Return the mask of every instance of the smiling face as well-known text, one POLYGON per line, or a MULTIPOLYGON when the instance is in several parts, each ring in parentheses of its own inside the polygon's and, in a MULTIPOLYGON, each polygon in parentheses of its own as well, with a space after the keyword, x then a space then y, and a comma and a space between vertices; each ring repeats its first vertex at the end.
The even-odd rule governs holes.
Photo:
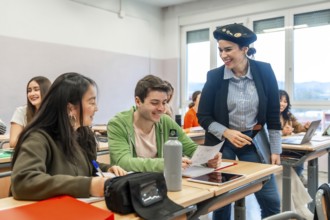
POLYGON ((80 116, 81 112, 80 109, 79 104, 73 106, 70 102, 68 105, 68 112, 71 117, 72 115, 74 119, 75 118, 73 125, 75 130, 80 127, 83 126, 92 126, 94 115, 97 110, 98 112, 98 109, 96 101, 96 90, 94 86, 90 85, 88 89, 83 96, 81 101, 82 109, 82 117, 83 125, 80 124, 80 116))
POLYGON ((220 57, 223 61, 227 68, 234 70, 240 70, 245 68, 247 62, 246 53, 248 49, 248 47, 244 47, 240 49, 239 45, 230 41, 222 40, 221 39, 218 43, 219 53, 220 51, 220 57))
POLYGON ((143 120, 147 122, 150 122, 155 123, 159 122, 162 115, 165 111, 165 106, 167 102, 168 95, 166 92, 162 91, 150 91, 145 99, 143 103, 142 102, 139 97, 136 97, 135 100, 137 108, 136 112, 138 117, 143 120))
POLYGON ((281 113, 287 108, 288 104, 286 96, 282 95, 284 96, 281 96, 280 101, 280 111, 281 113))
POLYGON ((92 124, 94 115, 97 110, 98 112, 98 109, 96 99, 96 90, 94 86, 90 85, 88 89, 85 94, 84 94, 82 99, 83 115, 83 126, 91 126, 92 124))
POLYGON ((27 92, 27 96, 29 101, 32 105, 36 107, 36 109, 40 109, 39 108, 41 104, 42 99, 41 98, 40 88, 39 84, 35 81, 31 81, 28 85, 27 92))

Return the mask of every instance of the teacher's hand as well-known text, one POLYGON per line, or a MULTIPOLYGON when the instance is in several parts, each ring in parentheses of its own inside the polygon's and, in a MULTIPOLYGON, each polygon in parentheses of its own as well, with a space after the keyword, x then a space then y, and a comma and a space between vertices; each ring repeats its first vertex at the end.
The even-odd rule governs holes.
POLYGON ((280 155, 278 154, 271 154, 271 163, 274 165, 280 165, 281 164, 280 155))
POLYGON ((223 134, 223 136, 227 139, 235 146, 239 148, 241 148, 246 145, 250 145, 252 140, 250 137, 244 134, 239 131, 231 129, 227 129, 223 134))

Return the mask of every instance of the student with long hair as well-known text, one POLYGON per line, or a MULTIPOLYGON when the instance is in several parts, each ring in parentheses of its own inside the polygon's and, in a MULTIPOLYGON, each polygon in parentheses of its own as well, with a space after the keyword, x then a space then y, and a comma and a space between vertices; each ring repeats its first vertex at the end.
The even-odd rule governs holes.
MULTIPOLYGON (((95 112, 98 110, 96 100, 96 85, 94 81, 89 78, 77 73, 66 73, 59 76, 52 85, 43 100, 38 113, 32 122, 28 124, 19 137, 12 161, 12 181, 11 192, 15 199, 34 200, 41 200, 60 195, 68 195, 75 197, 104 196, 104 183, 106 178, 96 176, 96 171, 91 162, 96 159, 97 145, 95 137, 90 127, 92 123, 95 112)), ((117 166, 111 166, 107 164, 100 163, 99 166, 102 171, 107 171, 112 172, 116 175, 125 175, 126 171, 117 166)))
POLYGON ((13 115, 11 120, 10 135, 10 147, 14 148, 16 146, 17 140, 20 134, 24 128, 33 118, 38 111, 41 104, 43 98, 47 92, 51 84, 50 80, 48 78, 41 76, 36 76, 29 80, 27 84, 26 92, 27 96, 27 105, 17 107, 13 115))

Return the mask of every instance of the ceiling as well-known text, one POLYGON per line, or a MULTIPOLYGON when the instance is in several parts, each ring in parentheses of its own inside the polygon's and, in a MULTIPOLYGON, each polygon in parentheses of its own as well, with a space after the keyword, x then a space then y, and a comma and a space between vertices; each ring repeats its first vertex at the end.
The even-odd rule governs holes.
POLYGON ((159 7, 165 7, 181 4, 189 2, 199 1, 197 0, 138 0, 141 2, 147 3, 147 4, 159 7))

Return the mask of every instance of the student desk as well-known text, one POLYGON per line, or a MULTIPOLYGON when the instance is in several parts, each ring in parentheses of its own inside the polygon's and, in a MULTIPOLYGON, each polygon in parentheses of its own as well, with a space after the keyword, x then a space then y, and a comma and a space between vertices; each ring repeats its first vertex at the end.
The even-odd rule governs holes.
MULTIPOLYGON (((245 219, 244 198, 248 195, 253 193, 261 189, 263 182, 268 180, 270 175, 282 171, 282 166, 255 163, 239 161, 235 161, 237 165, 222 169, 225 171, 247 175, 246 177, 224 185, 222 186, 216 186, 198 183, 190 182, 185 178, 183 178, 182 187, 182 191, 176 192, 168 192, 168 196, 175 202, 185 207, 193 205, 197 205, 197 211, 190 216, 190 218, 195 219, 198 217, 230 203, 234 201, 240 200, 240 204, 244 206, 235 209, 240 211, 240 219, 245 219)), ((8 198, 0 199, 0 210, 4 209, 32 203, 32 201, 19 201, 15 200, 11 197, 8 198)), ((126 215, 122 215, 116 214, 114 219, 138 218, 135 214, 126 215)), ((107 209, 106 205, 104 201, 101 201, 91 204, 104 209, 107 209)))
MULTIPOLYGON (((308 166, 307 170, 308 178, 308 182, 307 187, 310 195, 314 200, 319 185, 318 180, 318 157, 328 153, 328 170, 330 166, 330 140, 324 141, 312 141, 308 143, 301 145, 296 145, 282 144, 282 153, 281 160, 283 167, 283 182, 282 211, 291 211, 291 201, 290 203, 291 195, 291 168, 304 163, 306 161, 308 161, 308 166), (285 153, 293 153, 297 154, 297 158, 290 156, 285 156, 285 153)), ((314 201, 309 204, 309 210, 314 211, 315 204, 314 201)), ((328 172, 328 182, 330 182, 330 176, 328 172)))

